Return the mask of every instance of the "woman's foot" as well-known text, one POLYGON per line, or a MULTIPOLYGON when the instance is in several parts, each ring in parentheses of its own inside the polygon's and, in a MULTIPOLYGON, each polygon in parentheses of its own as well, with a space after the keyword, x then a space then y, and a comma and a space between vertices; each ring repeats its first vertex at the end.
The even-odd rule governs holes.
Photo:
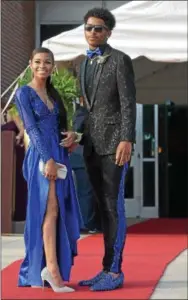
POLYGON ((63 287, 64 285, 64 283, 62 279, 58 268, 50 268, 48 267, 47 269, 49 272, 53 280, 54 284, 58 287, 63 287))
POLYGON ((42 270, 41 275, 41 276, 43 283, 43 287, 44 285, 44 281, 48 282, 53 290, 55 292, 59 293, 74 292, 75 290, 66 286, 64 286, 63 281, 59 273, 59 277, 56 270, 57 277, 54 272, 54 276, 53 277, 51 273, 46 267, 42 270))

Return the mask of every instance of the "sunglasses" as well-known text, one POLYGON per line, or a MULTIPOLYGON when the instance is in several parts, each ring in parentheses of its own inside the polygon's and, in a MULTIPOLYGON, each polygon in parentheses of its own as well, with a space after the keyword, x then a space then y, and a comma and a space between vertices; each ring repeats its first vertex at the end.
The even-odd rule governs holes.
POLYGON ((104 30, 102 29, 108 30, 108 28, 106 26, 102 25, 92 25, 86 24, 85 27, 85 31, 91 32, 93 30, 98 33, 100 33, 104 30))

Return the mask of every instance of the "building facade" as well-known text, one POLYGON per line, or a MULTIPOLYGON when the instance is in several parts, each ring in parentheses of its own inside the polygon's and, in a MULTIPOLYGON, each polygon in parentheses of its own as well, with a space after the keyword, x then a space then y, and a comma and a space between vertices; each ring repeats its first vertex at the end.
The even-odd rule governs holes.
POLYGON ((1 1, 1 38, 2 42, 1 53, 1 69, 2 67, 1 75, 1 89, 3 93, 8 87, 21 72, 25 69, 28 64, 30 54, 35 46, 35 1, 8 1, 1 1))

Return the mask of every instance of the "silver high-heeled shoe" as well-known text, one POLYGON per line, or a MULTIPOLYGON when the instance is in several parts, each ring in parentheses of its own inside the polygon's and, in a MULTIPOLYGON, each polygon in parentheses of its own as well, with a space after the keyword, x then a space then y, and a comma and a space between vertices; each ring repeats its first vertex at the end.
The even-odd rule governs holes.
POLYGON ((42 271, 41 273, 41 277, 43 282, 43 288, 44 286, 44 281, 48 282, 50 285, 54 292, 59 293, 65 293, 72 292, 76 291, 72 288, 66 286, 60 287, 56 286, 50 273, 47 268, 46 266, 42 271))

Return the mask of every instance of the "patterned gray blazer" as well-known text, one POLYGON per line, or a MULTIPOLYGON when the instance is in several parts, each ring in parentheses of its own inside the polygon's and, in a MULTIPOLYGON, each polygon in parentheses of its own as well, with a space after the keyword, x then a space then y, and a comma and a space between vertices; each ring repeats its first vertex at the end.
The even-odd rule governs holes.
POLYGON ((86 57, 82 62, 80 68, 80 84, 82 96, 84 97, 84 104, 87 109, 88 113, 84 123, 84 130, 83 141, 85 154, 90 151, 92 143, 94 145, 96 152, 100 155, 114 154, 120 141, 129 141, 135 143, 136 102, 136 91, 134 81, 134 74, 132 62, 129 56, 118 50, 113 49, 108 44, 103 55, 107 60, 103 63, 99 64, 99 67, 93 83, 93 92, 90 98, 90 101, 88 101, 85 89, 86 57))

